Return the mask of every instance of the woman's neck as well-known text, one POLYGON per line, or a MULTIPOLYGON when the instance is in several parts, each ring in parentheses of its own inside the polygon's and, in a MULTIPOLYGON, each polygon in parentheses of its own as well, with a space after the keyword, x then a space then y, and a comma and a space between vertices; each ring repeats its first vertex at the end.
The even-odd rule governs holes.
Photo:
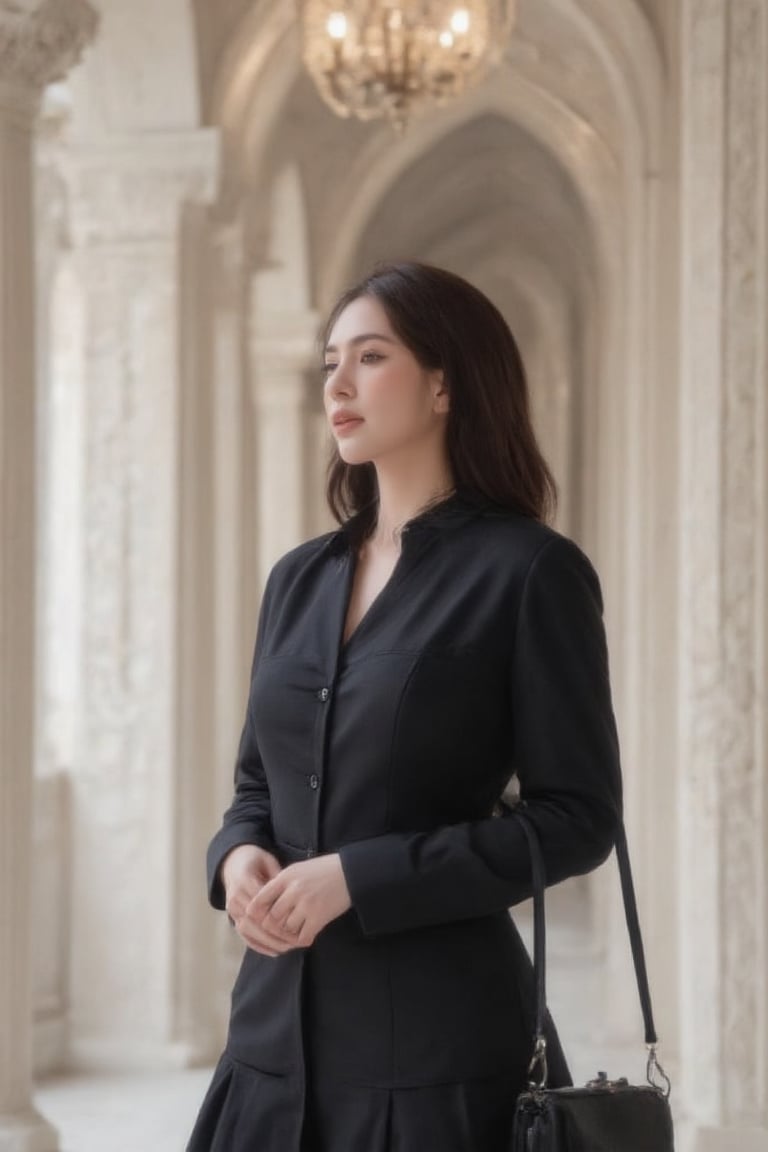
POLYGON ((401 532, 404 525, 428 505, 448 497, 456 488, 450 470, 447 466, 443 469, 433 471, 421 475, 405 477, 401 475, 391 476, 377 472, 379 499, 377 522, 370 542, 377 546, 399 545, 401 532))

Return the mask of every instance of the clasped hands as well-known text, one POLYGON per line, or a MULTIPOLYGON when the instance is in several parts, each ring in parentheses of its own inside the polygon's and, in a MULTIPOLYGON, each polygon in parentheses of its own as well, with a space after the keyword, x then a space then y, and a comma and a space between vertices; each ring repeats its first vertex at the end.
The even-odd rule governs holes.
POLYGON ((221 877, 226 895, 226 909, 238 933, 248 947, 266 956, 275 957, 293 949, 309 947, 324 927, 352 906, 339 855, 335 853, 316 857, 282 867, 273 854, 253 845, 240 845, 229 852, 221 866, 221 877))

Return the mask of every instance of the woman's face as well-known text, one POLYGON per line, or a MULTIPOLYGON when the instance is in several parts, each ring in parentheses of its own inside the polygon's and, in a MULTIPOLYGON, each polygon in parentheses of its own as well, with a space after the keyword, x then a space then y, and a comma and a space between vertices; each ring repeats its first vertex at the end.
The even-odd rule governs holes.
POLYGON ((448 397, 443 385, 442 371, 423 368, 393 330, 383 306, 374 297, 362 296, 350 303, 339 316, 330 334, 325 352, 324 409, 341 458, 349 464, 394 460, 423 450, 430 444, 439 445, 445 433, 445 417, 448 410, 448 397))

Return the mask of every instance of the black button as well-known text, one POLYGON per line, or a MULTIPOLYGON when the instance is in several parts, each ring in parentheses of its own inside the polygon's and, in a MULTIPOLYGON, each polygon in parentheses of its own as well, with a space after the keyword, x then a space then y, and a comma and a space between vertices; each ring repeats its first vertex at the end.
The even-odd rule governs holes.
POLYGON ((313 790, 319 788, 319 778, 317 774, 312 774, 309 779, 309 785, 313 790))
POLYGON ((319 700, 323 702, 327 701, 330 693, 328 687, 323 687, 317 692, 317 696, 319 700))
POLYGON ((313 858, 316 854, 315 848, 307 847, 305 854, 307 859, 313 858))

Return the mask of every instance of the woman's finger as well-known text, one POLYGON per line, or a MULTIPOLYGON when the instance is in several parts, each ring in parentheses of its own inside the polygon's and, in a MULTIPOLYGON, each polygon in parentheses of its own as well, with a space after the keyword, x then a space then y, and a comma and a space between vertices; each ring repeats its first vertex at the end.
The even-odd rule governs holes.
POLYGON ((276 938, 264 930, 242 919, 237 926, 238 933, 247 945, 257 951, 273 957, 282 954, 291 947, 295 947, 295 942, 288 943, 288 941, 276 938))
POLYGON ((244 912, 251 900, 261 889, 263 885, 258 879, 252 876, 248 876, 231 887, 226 893, 226 911, 236 921, 244 912))
POLYGON ((226 912, 232 919, 236 921, 242 918, 246 913, 251 897, 242 898, 241 896, 237 895, 226 902, 226 912))
POLYGON ((235 925, 237 933, 247 946, 257 951, 273 955, 277 954, 274 946, 268 938, 262 934, 251 929, 242 921, 235 925))
POLYGON ((299 933, 296 938, 296 946, 300 948, 309 948, 313 943, 318 933, 316 929, 311 925, 309 921, 305 921, 302 925, 299 933))
POLYGON ((269 937, 274 944, 287 943, 293 946, 295 942, 294 938, 283 930, 283 923, 292 909, 287 908, 281 917, 272 916, 270 908, 263 909, 256 906, 254 901, 251 901, 241 919, 253 930, 257 930, 269 937))
MULTIPOLYGON (((285 922, 296 910, 295 901, 285 892, 269 906, 265 908, 261 917, 261 923, 266 925, 271 932, 281 930, 285 922)), ((260 909, 259 905, 254 904, 255 917, 258 921, 260 909)))
MULTIPOLYGON (((273 889, 273 899, 267 904, 267 896, 262 896, 262 892, 266 892, 268 885, 250 901, 245 914, 252 923, 258 924, 278 938, 294 943, 294 938, 285 932, 284 925, 286 920, 293 914, 297 913, 294 897, 287 890, 280 893, 273 889)), ((304 920, 303 916, 295 915, 293 919, 304 920)))
POLYGON ((254 911, 259 910, 267 910, 284 893, 287 884, 285 877, 285 870, 284 870, 268 881, 261 887, 259 891, 254 893, 251 903, 254 911))
POLYGON ((283 930, 292 938, 298 937, 302 931, 306 922, 303 917, 299 918, 289 915, 282 925, 283 930))

